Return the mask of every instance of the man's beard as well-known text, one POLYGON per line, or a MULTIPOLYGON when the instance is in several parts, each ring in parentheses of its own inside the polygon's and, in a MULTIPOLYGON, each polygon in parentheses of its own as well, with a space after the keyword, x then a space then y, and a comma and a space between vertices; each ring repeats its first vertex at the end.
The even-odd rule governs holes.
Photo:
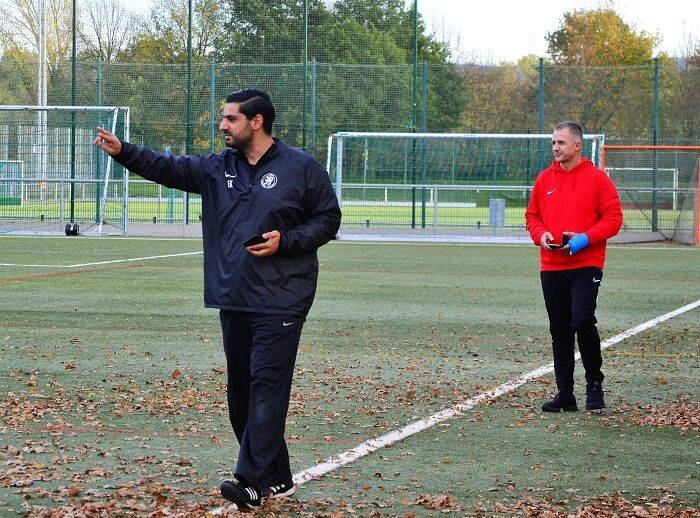
POLYGON ((240 137, 236 137, 226 132, 225 136, 229 136, 231 140, 225 140, 225 145, 230 148, 245 149, 247 148, 252 140, 252 135, 247 136, 242 138, 240 137))

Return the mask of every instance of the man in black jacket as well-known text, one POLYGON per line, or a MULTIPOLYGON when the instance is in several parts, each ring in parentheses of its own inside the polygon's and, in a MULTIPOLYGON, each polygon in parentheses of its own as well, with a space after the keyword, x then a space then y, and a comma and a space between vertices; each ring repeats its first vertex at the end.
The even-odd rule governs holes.
POLYGON ((219 309, 227 367, 229 417, 240 447, 234 478, 221 483, 221 494, 241 509, 257 507, 265 495, 286 496, 295 492, 284 433, 294 367, 302 327, 315 295, 318 270, 317 249, 335 237, 339 228, 341 215, 337 199, 326 171, 310 156, 271 136, 275 112, 267 92, 255 89, 244 89, 227 96, 220 127, 227 149, 218 154, 169 157, 122 141, 101 127, 94 142, 123 166, 145 178, 171 188, 201 194, 204 255, 204 306, 219 309))

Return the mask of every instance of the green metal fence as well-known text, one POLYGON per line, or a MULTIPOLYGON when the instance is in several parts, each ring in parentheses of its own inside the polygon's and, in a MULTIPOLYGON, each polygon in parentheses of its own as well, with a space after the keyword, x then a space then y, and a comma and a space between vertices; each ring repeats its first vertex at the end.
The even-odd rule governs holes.
MULTIPOLYGON (((293 145, 307 148, 322 164, 326 160, 328 136, 339 131, 501 133, 548 133, 560 119, 580 120, 586 133, 603 133, 608 144, 656 144, 693 145, 700 142, 700 68, 664 65, 655 59, 644 65, 621 67, 576 67, 552 65, 540 60, 527 65, 488 66, 457 64, 353 65, 314 62, 282 64, 244 64, 196 63, 192 65, 191 92, 188 96, 187 64, 105 63, 97 62, 77 63, 77 105, 131 107, 131 142, 161 151, 205 153, 223 149, 218 128, 223 97, 235 89, 254 86, 269 90, 279 114, 274 133, 293 145)), ((181 195, 138 185, 131 196, 145 198, 128 212, 135 222, 182 222, 181 195)), ((0 78, 12 78, 3 94, 6 104, 36 104, 36 65, 4 60, 0 60, 0 78)), ((55 66, 48 89, 48 104, 55 105, 71 104, 71 66, 55 66)), ((491 184, 529 186, 546 161, 537 160, 515 175, 507 168, 490 172, 491 184)), ((11 147, 0 145, 0 164, 16 160, 11 147)), ((197 223, 197 205, 194 199, 187 218, 197 223)), ((426 210, 422 217, 428 227, 437 219, 426 210)), ((358 213, 352 225, 363 226, 368 218, 358 213)), ((466 226, 486 221, 482 213, 466 226)), ((537 156, 549 156, 547 148, 538 151, 537 156)))
MULTIPOLYGON (((663 66, 654 60, 643 66, 615 67, 574 67, 551 65, 541 61, 528 66, 427 65, 416 68, 408 65, 350 65, 321 63, 245 64, 196 63, 192 68, 191 122, 187 120, 187 66, 183 64, 79 63, 77 69, 77 105, 130 106, 132 141, 163 151, 168 145, 176 153, 185 151, 188 122, 191 126, 192 152, 206 152, 223 147, 217 137, 221 101, 230 91, 256 85, 270 91, 279 115, 275 133, 295 146, 305 147, 322 160, 328 135, 338 131, 412 131, 494 133, 547 133, 561 119, 579 120, 587 133, 606 133, 607 143, 695 145, 700 139, 700 68, 663 66), (419 85, 414 106, 414 74, 419 85)), ((35 104, 36 66, 0 60, 0 76, 15 76, 4 96, 8 104, 35 104)), ((58 66, 48 87, 48 105, 71 105, 70 66, 58 66)))

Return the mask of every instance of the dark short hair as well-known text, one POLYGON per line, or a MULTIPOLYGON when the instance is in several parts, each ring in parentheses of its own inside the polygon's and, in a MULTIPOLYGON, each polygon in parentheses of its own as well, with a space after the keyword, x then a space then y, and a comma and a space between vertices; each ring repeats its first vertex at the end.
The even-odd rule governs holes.
POLYGON ((263 130, 268 134, 272 135, 272 128, 275 118, 275 110, 268 93, 262 90, 253 88, 249 88, 236 91, 227 96, 226 103, 240 103, 239 110, 249 120, 259 114, 263 117, 263 130))
POLYGON ((578 141, 583 142, 583 132, 581 126, 577 123, 573 121, 567 120, 561 122, 557 124, 554 131, 560 130, 561 129, 568 128, 573 137, 578 141))

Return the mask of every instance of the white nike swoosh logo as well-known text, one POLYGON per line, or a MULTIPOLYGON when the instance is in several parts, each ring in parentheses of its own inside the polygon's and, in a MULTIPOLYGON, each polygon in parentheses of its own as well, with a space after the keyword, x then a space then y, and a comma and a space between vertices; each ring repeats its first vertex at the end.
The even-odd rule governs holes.
POLYGON ((601 279, 595 279, 594 277, 593 282, 596 283, 600 283, 601 281, 601 279))
POLYGON ((229 178, 233 178, 237 177, 237 174, 232 175, 228 174, 225 170, 225 177, 229 178))
POLYGON ((552 189, 552 190, 546 192, 547 195, 551 195, 554 191, 555 192, 556 189, 552 189))
POLYGON ((285 327, 289 326, 294 324, 294 322, 284 322, 281 324, 285 327))

